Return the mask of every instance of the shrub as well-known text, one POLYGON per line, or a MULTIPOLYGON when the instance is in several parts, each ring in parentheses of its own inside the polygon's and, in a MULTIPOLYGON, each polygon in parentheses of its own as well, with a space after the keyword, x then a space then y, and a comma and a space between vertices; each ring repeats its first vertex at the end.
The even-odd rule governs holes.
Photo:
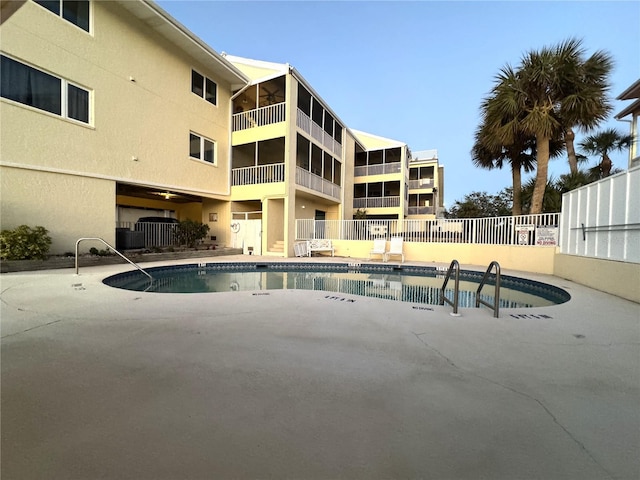
POLYGON ((0 233, 0 258, 8 260, 41 259, 46 259, 52 241, 50 236, 48 236, 48 230, 41 226, 37 226, 33 228, 26 225, 22 225, 12 230, 2 230, 0 233))
POLYGON ((208 225, 202 223, 197 221, 187 219, 187 220, 182 221, 177 225, 176 232, 176 238, 179 245, 186 245, 193 248, 199 240, 202 240, 210 230, 208 225))

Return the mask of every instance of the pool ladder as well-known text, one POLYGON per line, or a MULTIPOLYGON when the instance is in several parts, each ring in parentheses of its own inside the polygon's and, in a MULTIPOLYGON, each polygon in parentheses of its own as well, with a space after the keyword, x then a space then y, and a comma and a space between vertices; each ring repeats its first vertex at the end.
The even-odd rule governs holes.
MULTIPOLYGON (((475 307, 477 308, 482 304, 493 309, 495 318, 499 318, 499 304, 501 277, 501 273, 500 266, 497 261, 492 261, 489 265, 476 291, 476 298, 475 307), (495 278, 494 304, 485 301, 480 298, 480 293, 487 281, 490 273, 495 266, 496 271, 495 278)), ((446 275, 442 286, 440 290, 440 299, 439 304, 443 306, 445 302, 451 305, 453 308, 452 316, 461 316, 458 312, 459 281, 460 266, 458 260, 453 260, 450 265, 446 275), (452 273, 455 273, 454 282, 454 296, 452 301, 445 297, 445 290, 452 273)))
POLYGON ((149 278, 153 282, 153 277, 138 265, 129 259, 117 250, 103 239, 98 237, 87 237, 78 239, 75 246, 75 272, 77 276, 79 271, 78 254, 78 249, 79 245, 82 241, 89 240, 95 240, 101 242, 118 255, 136 268, 149 278))

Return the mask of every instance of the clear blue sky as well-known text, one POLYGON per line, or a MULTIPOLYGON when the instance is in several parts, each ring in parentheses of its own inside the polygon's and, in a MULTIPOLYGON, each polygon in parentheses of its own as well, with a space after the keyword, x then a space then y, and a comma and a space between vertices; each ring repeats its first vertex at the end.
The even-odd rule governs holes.
MULTIPOLYGON (((596 50, 606 50, 614 57, 616 65, 611 78, 613 99, 640 77, 640 1, 544 1, 540 2, 456 1, 351 1, 259 1, 174 1, 158 1, 159 5, 216 51, 261 60, 291 64, 302 74, 348 127, 405 142, 414 150, 438 149, 441 164, 445 165, 445 203, 448 207, 471 191, 497 192, 511 183, 510 171, 487 171, 474 168, 470 160, 474 132, 479 122, 479 104, 489 91, 500 68, 508 63, 516 65, 525 52, 556 44, 570 37, 581 38, 588 56, 596 50)), ((568 171, 566 158, 552 160, 550 174, 556 176, 568 171)), ((614 167, 627 168, 627 153, 613 156, 614 167)), ((616 127, 626 134, 630 124, 613 120, 602 127, 616 127)), ((631 103, 614 100, 615 114, 631 103)))

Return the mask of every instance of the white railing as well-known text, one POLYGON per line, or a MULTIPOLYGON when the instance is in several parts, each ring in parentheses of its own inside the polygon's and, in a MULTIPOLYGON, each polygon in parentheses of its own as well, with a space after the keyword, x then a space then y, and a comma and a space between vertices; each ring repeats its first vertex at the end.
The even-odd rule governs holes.
POLYGON ((176 233, 177 223, 145 222, 116 222, 116 248, 124 249, 137 248, 145 248, 171 246, 177 244, 176 233), (124 246, 117 236, 123 233, 128 236, 131 236, 133 241, 131 246, 127 245, 130 240, 124 240, 124 246), (127 235, 126 231, 133 232, 127 235), (140 241, 144 245, 139 245, 140 241))
POLYGON ((310 189, 330 196, 333 198, 340 199, 341 187, 321 177, 299 167, 296 167, 296 184, 310 189))
POLYGON ((280 103, 255 109, 245 112, 237 113, 233 115, 233 131, 238 131, 267 125, 285 121, 286 106, 286 102, 282 102, 280 103))
POLYGON ((562 201, 561 230, 561 253, 565 254, 635 263, 640 263, 640 196, 637 189, 640 184, 640 166, 639 166, 564 194, 562 201))
POLYGON ((296 126, 306 133, 334 154, 338 158, 342 159, 342 145, 334 139, 331 135, 326 133, 322 127, 316 123, 301 110, 297 109, 296 126))
POLYGON ((559 217, 558 213, 549 214, 467 219, 438 219, 420 220, 416 219, 396 220, 332 220, 318 221, 311 219, 300 219, 296 221, 296 238, 300 240, 318 238, 338 240, 371 240, 378 237, 402 236, 408 242, 487 244, 502 245, 523 245, 556 246, 559 217))
POLYGON ((387 196, 385 197, 374 197, 354 198, 353 207, 358 209, 361 208, 367 209, 368 208, 394 208, 400 206, 400 196, 387 196))
POLYGON ((408 209, 408 214, 411 215, 421 215, 434 214, 435 212, 435 207, 431 206, 409 206, 408 209))
POLYGON ((285 176, 285 163, 278 163, 276 164, 272 164, 249 167, 238 168, 232 169, 232 186, 249 185, 282 182, 284 182, 285 176))
POLYGON ((363 176, 376 175, 387 174, 400 173, 402 169, 402 165, 401 162, 392 162, 394 163, 381 164, 362 166, 356 166, 354 169, 354 177, 363 176))
POLYGON ((423 189, 432 188, 434 184, 434 179, 430 178, 424 178, 426 179, 410 180, 409 183, 409 189, 423 189))

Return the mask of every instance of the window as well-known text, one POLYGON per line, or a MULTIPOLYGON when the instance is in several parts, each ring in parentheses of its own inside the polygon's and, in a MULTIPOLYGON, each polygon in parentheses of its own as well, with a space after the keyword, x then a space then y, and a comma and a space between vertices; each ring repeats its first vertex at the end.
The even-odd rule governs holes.
POLYGON ((58 115, 85 123, 90 123, 90 102, 89 91, 78 86, 72 84, 65 80, 49 74, 2 55, 0 59, 1 82, 0 91, 2 97, 26 105, 58 115))
POLYGON ((211 80, 207 78, 195 71, 192 71, 192 92, 199 96, 203 98, 214 105, 217 105, 217 84, 211 80))
POLYGON ((35 0, 35 2, 55 14, 84 30, 89 32, 89 8, 90 2, 87 0, 83 1, 61 0, 35 0))
POLYGON ((190 157, 210 163, 215 164, 215 143, 212 141, 196 134, 190 133, 190 157))

